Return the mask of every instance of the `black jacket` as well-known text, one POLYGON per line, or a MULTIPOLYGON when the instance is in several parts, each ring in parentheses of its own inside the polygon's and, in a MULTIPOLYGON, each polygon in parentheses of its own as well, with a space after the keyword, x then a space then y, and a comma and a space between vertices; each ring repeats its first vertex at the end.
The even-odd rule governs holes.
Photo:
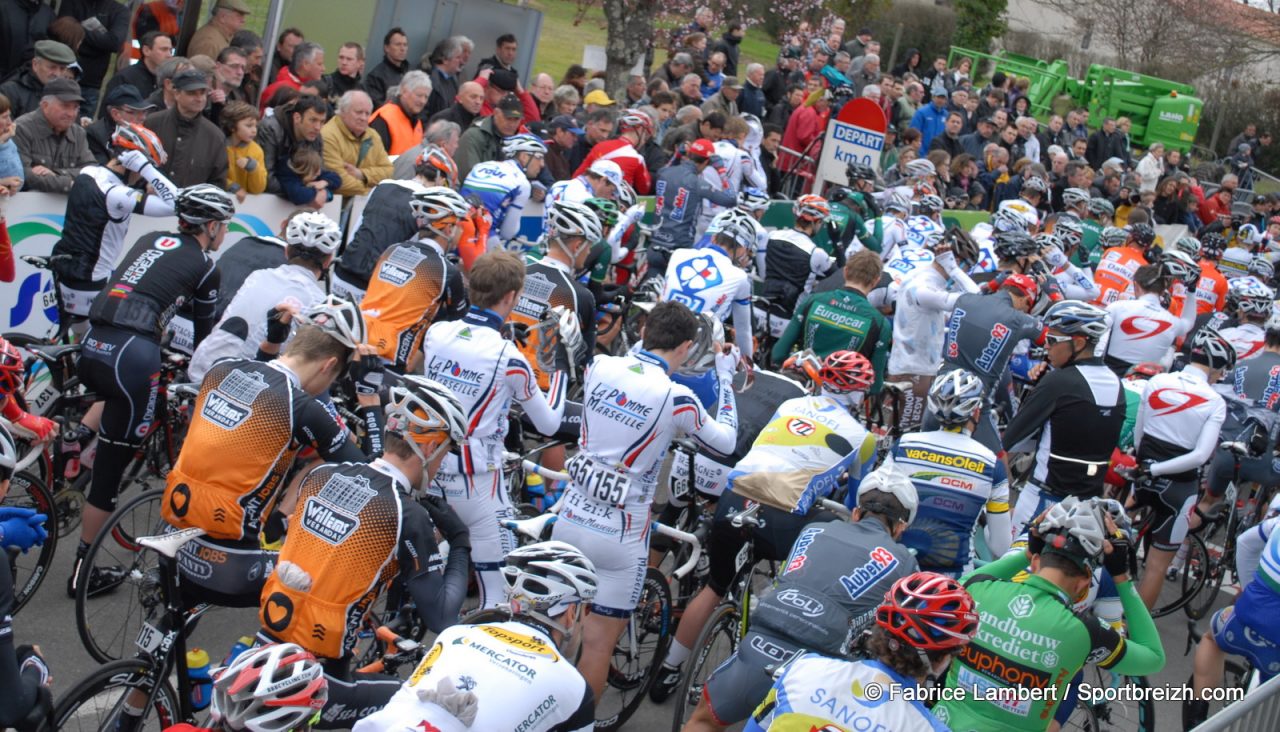
POLYGON ((451 77, 447 76, 437 68, 433 68, 430 73, 432 91, 425 110, 423 116, 429 119, 432 115, 447 108, 454 103, 461 81, 460 76, 456 74, 451 77))
POLYGON ((742 39, 732 37, 730 32, 726 31, 718 42, 715 43, 711 50, 712 53, 718 52, 725 53, 726 61, 723 71, 724 74, 730 76, 738 76, 738 68, 740 44, 742 39))
POLYGON ((88 145, 90 150, 99 165, 103 165, 111 158, 110 141, 115 129, 113 123, 108 119, 100 119, 85 128, 88 145))
MULTIPOLYGON (((35 42, 47 38, 47 27, 55 18, 53 8, 43 0, 4 0, 0 5, 0 78, 5 77, 20 66, 33 55, 30 51, 35 42)), ((13 116, 15 120, 19 115, 15 113, 13 116)))
POLYGON ((509 66, 502 63, 496 54, 481 60, 478 65, 477 72, 481 72, 487 68, 502 69, 509 70, 518 74, 518 70, 513 66, 509 66))
POLYGON ((788 72, 775 68, 766 73, 762 87, 764 91, 767 106, 771 108, 785 101, 787 88, 793 83, 804 84, 804 76, 802 71, 788 72))
POLYGON ((209 183, 224 189, 227 185, 228 159, 225 147, 226 139, 219 128, 202 115, 198 115, 192 120, 183 119, 176 108, 149 114, 144 125, 156 133, 169 157, 162 170, 176 186, 185 187, 201 183, 209 183))
MULTIPOLYGON (((136 87, 145 100, 158 90, 156 77, 140 60, 138 63, 130 65, 114 74, 104 88, 103 95, 104 99, 110 91, 123 84, 127 83, 136 87)), ((99 118, 107 117, 107 110, 104 104, 99 111, 99 118)))
POLYGON ((11 115, 14 120, 21 116, 38 108, 44 86, 34 74, 29 61, 16 75, 0 85, 0 93, 9 99, 11 107, 11 115))
POLYGON ((339 100, 346 92, 354 90, 364 90, 364 78, 358 74, 353 78, 336 72, 324 75, 323 80, 328 90, 328 101, 335 109, 339 100))
POLYGON ((944 133, 940 135, 935 136, 931 142, 930 151, 937 150, 942 150, 946 152, 953 158, 966 151, 959 137, 952 137, 944 133))
POLYGON ((371 70, 367 71, 364 80, 364 88, 371 97, 375 111, 385 103, 387 95, 387 91, 390 87, 398 85, 403 75, 410 70, 407 60, 397 65, 391 63, 386 57, 371 70))
POLYGON ((429 118, 427 127, 438 120, 451 121, 457 123, 463 132, 477 120, 478 115, 472 114, 460 105, 455 102, 446 109, 439 112, 429 118))
POLYGON ((77 50, 77 57, 84 72, 79 82, 84 89, 101 89, 112 55, 119 52, 129 32, 130 12, 125 6, 113 0, 62 0, 59 11, 59 17, 69 16, 82 22, 94 17, 103 27, 97 30, 85 29, 85 38, 77 50))

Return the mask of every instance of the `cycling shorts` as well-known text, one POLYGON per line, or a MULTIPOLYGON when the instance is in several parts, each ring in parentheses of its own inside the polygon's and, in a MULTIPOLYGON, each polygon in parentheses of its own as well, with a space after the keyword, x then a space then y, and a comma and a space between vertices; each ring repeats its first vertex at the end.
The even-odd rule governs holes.
POLYGON ((552 539, 567 542, 582 551, 594 564, 599 582, 598 593, 592 605, 592 612, 615 618, 627 618, 637 605, 646 573, 651 523, 648 506, 623 509, 597 502, 585 496, 575 487, 571 487, 561 499, 562 509, 553 529, 552 539))
POLYGON ((898 383, 904 386, 901 404, 901 415, 896 415, 898 430, 904 434, 917 430, 923 421, 926 411, 928 392, 937 376, 933 375, 905 374, 895 375, 891 374, 885 378, 886 383, 898 383))
POLYGON ((358 305, 364 299, 365 289, 358 286, 342 278, 338 271, 335 270, 331 272, 330 286, 330 293, 345 298, 358 305))
POLYGON ((90 308, 102 288, 86 290, 77 289, 61 283, 57 286, 62 303, 62 308, 64 312, 75 319, 83 320, 89 317, 90 308))
POLYGON ((747 719, 773 687, 773 673, 804 649, 800 645, 779 636, 752 630, 744 635, 735 653, 712 672, 703 689, 703 697, 712 715, 719 724, 727 727, 747 719))
MULTIPOLYGON (((184 596, 189 605, 204 602, 221 607, 259 608, 263 586, 273 570, 279 552, 262 549, 256 539, 251 541, 235 541, 214 539, 206 536, 186 542, 177 556, 184 596)), ((166 526, 165 532, 170 533, 178 529, 166 526)))
POLYGON ((1216 612, 1211 621, 1211 629, 1212 637, 1221 650, 1227 653, 1244 656, 1260 672, 1263 682, 1280 672, 1280 646, 1246 624, 1233 606, 1228 606, 1216 612))
POLYGON ((1167 551, 1176 551, 1187 535, 1189 527, 1188 520, 1196 502, 1198 485, 1196 481, 1176 481, 1165 478, 1156 478, 1150 485, 1139 489, 1135 495, 1138 502, 1152 507, 1154 512, 1151 536, 1155 548, 1167 551))
POLYGON ((103 439, 123 444, 140 445, 154 417, 162 355, 159 343, 137 334, 103 325, 93 325, 85 336, 79 368, 81 379, 98 398, 105 402, 99 433, 103 439))
POLYGON ((501 471, 482 472, 470 475, 448 471, 442 468, 437 472, 433 485, 434 489, 442 492, 449 504, 469 527, 472 546, 471 559, 477 570, 498 569, 507 555, 516 548, 513 532, 500 527, 499 521, 516 519, 501 471))
POLYGON ((721 598, 727 593, 739 569, 739 556, 749 538, 754 540, 754 560, 782 561, 788 557, 792 547, 803 528, 813 522, 837 520, 836 514, 823 510, 814 510, 802 516, 771 507, 762 507, 755 516, 764 523, 762 527, 746 526, 739 528, 732 525, 732 515, 742 511, 746 501, 739 495, 729 491, 722 494, 706 545, 709 565, 708 586, 721 598))
MULTIPOLYGON (((1280 473, 1277 469, 1275 460, 1271 457, 1253 458, 1241 458, 1240 467, 1239 482, 1255 482, 1265 487, 1280 484, 1280 473)), ((1232 481, 1234 470, 1234 453, 1219 448, 1210 464, 1207 493, 1217 499, 1224 494, 1227 486, 1232 481)))

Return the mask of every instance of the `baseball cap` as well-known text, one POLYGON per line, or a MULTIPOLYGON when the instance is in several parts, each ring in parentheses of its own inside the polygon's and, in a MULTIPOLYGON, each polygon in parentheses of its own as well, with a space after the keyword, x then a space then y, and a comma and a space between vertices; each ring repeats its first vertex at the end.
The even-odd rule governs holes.
POLYGON ((515 92, 518 84, 518 78, 516 73, 512 71, 504 69, 494 69, 489 77, 489 83, 493 85, 498 89, 509 92, 515 92))
POLYGON ((699 138, 688 145, 687 150, 687 155, 708 158, 714 156, 715 152, 714 144, 709 140, 705 138, 699 138))
POLYGON ((624 181, 620 166, 616 163, 610 160, 597 160, 588 168, 588 172, 594 173, 603 177, 608 180, 617 188, 621 187, 624 181))
POLYGON ((1254 197, 1253 201, 1253 205, 1262 205, 1270 203, 1271 199, 1266 195, 1261 194, 1254 197))
POLYGON ((931 88, 931 96, 936 97, 948 97, 949 95, 944 84, 939 81, 935 81, 931 88))
POLYGON ((583 100, 584 105, 588 104, 592 104, 600 106, 610 106, 616 104, 614 100, 610 98, 605 91, 597 89, 587 93, 583 100))
POLYGON ((205 73, 195 69, 187 69, 176 74, 172 80, 173 85, 176 90, 185 91, 189 91, 209 88, 209 80, 205 73))
POLYGON ((742 89, 743 85, 736 76, 724 76, 722 83, 722 87, 742 89))
POLYGON ((62 65, 70 65, 76 63, 76 57, 71 48, 64 44, 53 40, 41 40, 34 44, 35 55, 50 62, 62 65))
POLYGON ((500 112, 510 118, 522 118, 524 114, 523 106, 517 96, 513 94, 507 94, 500 100, 496 106, 496 111, 500 112))
POLYGON ((42 96, 52 96, 63 102, 82 102, 84 101, 79 84, 72 80, 58 78, 60 79, 54 79, 44 85, 42 96))
POLYGON ((550 139, 552 135, 549 124, 545 122, 538 121, 536 122, 531 122, 526 125, 530 133, 535 135, 541 139, 546 140, 550 139))
POLYGON ((995 126, 995 121, 993 117, 988 116, 981 118, 976 122, 979 124, 986 124, 990 125, 995 126))
POLYGON ((126 107, 132 110, 139 111, 154 109, 156 105, 145 100, 135 85, 125 83, 113 88, 106 96, 104 103, 107 107, 126 107))
POLYGON ((584 134, 585 130, 579 126, 576 120, 571 115, 560 115, 553 118, 548 125, 548 128, 553 131, 558 129, 565 130, 577 135, 584 134))
POLYGON ((251 14, 252 10, 244 0, 218 0, 214 8, 228 9, 245 14, 251 14))

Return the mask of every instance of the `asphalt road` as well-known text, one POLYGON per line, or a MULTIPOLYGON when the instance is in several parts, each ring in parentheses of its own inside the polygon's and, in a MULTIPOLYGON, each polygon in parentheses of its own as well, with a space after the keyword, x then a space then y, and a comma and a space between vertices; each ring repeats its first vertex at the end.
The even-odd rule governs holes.
MULTIPOLYGON (((36 643, 41 647, 53 671, 55 699, 59 697, 98 665, 83 648, 76 630, 73 601, 67 598, 64 589, 74 553, 74 537, 68 537, 59 545, 52 572, 33 599, 14 620, 16 643, 36 643)), ((218 610, 202 619, 191 644, 207 649, 214 662, 223 657, 239 636, 252 634, 257 628, 255 612, 247 610, 218 610)), ((1185 616, 1181 612, 1157 620, 1168 660, 1164 670, 1148 680, 1155 686, 1185 684, 1191 675, 1191 657, 1183 654, 1188 633, 1185 616)), ((647 700, 624 729, 644 732, 669 729, 671 722, 671 704, 655 705, 647 700)), ((1181 730, 1180 702, 1156 702, 1156 730, 1181 730)), ((1102 729, 1136 729, 1136 724, 1103 725, 1102 729)), ((1224 593, 1219 599, 1220 605, 1231 599, 1224 593)), ((1201 627, 1207 627, 1207 621, 1201 621, 1201 627)))

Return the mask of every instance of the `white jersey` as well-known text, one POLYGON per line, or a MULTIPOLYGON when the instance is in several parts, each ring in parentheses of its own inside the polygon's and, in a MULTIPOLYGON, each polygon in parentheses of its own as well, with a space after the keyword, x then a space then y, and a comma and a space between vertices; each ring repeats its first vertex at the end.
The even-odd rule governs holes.
POLYGON ((455 625, 442 631, 421 663, 382 709, 355 722, 352 732, 422 732, 429 729, 444 732, 515 730, 522 732, 587 732, 594 728, 594 696, 570 658, 564 657, 543 631, 523 623, 513 621, 479 625, 455 625), (440 706, 419 700, 419 692, 433 690, 447 677, 459 691, 470 691, 479 698, 477 716, 468 729, 440 706))
POLYGON ((751 296, 751 281, 746 272, 736 266, 719 246, 710 245, 699 249, 680 249, 673 251, 667 269, 662 300, 680 302, 696 313, 708 313, 725 323, 732 316, 740 350, 750 356, 752 345, 751 296))
MULTIPOLYGON (((722 140, 714 143, 715 155, 710 165, 705 168, 701 176, 706 181, 725 190, 740 191, 745 186, 754 187, 761 190, 767 190, 767 179, 757 167, 750 153, 738 147, 733 141, 722 140)), ((705 232, 712 218, 727 209, 704 198, 699 216, 697 227, 697 232, 705 232)))
POLYGON ((507 430, 507 418, 513 399, 520 401, 525 413, 543 435, 552 435, 559 428, 563 413, 567 380, 563 371, 552 374, 548 395, 539 391, 533 370, 514 342, 504 339, 499 331, 504 321, 491 311, 474 308, 461 320, 435 323, 427 330, 424 341, 425 375, 449 388, 459 400, 466 418, 468 439, 450 458, 456 457, 458 463, 449 466, 448 472, 471 475, 500 470, 503 462, 503 443, 507 430))
POLYGON ((1235 348, 1238 362, 1253 358, 1262 352, 1265 344, 1265 331, 1258 325, 1251 323, 1246 323, 1240 325, 1220 330, 1220 334, 1235 348))
MULTIPOLYGON (((881 217, 882 230, 880 254, 882 261, 887 261, 895 255, 897 249, 908 241, 908 231, 906 221, 893 215, 885 215, 881 217)), ((861 244, 851 244, 845 255, 849 256, 856 251, 855 246, 861 247, 861 244)))
POLYGON ((945 227, 930 217, 921 215, 912 216, 906 221, 907 237, 907 244, 916 247, 924 247, 929 237, 935 234, 942 235, 945 231, 945 227))
POLYGON ((875 439, 851 413, 849 408, 828 395, 798 397, 787 400, 779 405, 746 454, 734 467, 731 478, 741 474, 776 473, 825 470, 839 462, 852 452, 857 452, 858 456, 850 467, 851 478, 857 481, 865 471, 869 471, 875 460, 875 439))
POLYGON ((998 259, 994 247, 994 230, 990 223, 983 222, 976 225, 970 232, 970 237, 978 247, 978 257, 976 262, 970 270, 970 274, 993 272, 998 269, 998 259))
POLYGON ((515 237, 519 230, 521 214, 531 195, 531 182, 515 160, 502 160, 481 163, 472 168, 460 189, 462 195, 474 194, 478 196, 492 218, 492 235, 504 242, 515 237))
POLYGON ((1158 461, 1152 466, 1152 474, 1158 476, 1194 476, 1194 472, 1209 460, 1217 447, 1219 433, 1226 416, 1225 401, 1208 382, 1206 374, 1194 365, 1189 365, 1181 371, 1158 374, 1147 381, 1134 425, 1134 444, 1138 447, 1138 458, 1158 461))
POLYGON ((941 364, 948 312, 953 309, 958 298, 966 292, 977 291, 976 285, 964 275, 955 285, 959 291, 949 291, 950 282, 931 265, 916 270, 900 284, 894 304, 896 309, 893 321, 893 341, 888 364, 888 372, 897 375, 935 375, 941 364))
POLYGON ((1130 300, 1118 300, 1106 306, 1110 321, 1110 329, 1100 341, 1097 351, 1107 357, 1131 364, 1147 362, 1166 362, 1177 339, 1186 335, 1194 326, 1196 308, 1194 299, 1184 300, 1182 317, 1176 317, 1162 306, 1155 295, 1145 294, 1130 300))
POLYGON ((274 268, 255 271, 247 277, 233 299, 227 306, 219 323, 195 350, 188 368, 188 377, 198 383, 215 363, 228 358, 254 360, 261 343, 266 337, 268 312, 282 302, 293 299, 302 311, 325 299, 325 294, 314 273, 306 267, 293 264, 285 264, 274 268))
POLYGON ((595 197, 595 193, 584 175, 554 183, 548 190, 545 200, 544 211, 544 233, 546 229, 546 210, 553 204, 562 201, 577 203, 582 203, 591 198, 595 197))

